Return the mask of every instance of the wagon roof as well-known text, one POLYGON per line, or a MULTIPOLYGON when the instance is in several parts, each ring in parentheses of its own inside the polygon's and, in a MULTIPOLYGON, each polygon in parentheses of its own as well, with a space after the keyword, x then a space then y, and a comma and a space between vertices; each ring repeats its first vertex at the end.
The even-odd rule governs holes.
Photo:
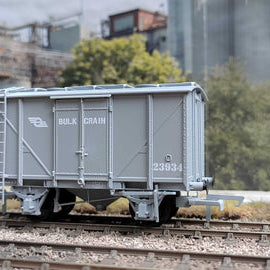
POLYGON ((168 93, 186 93, 196 91, 202 94, 203 99, 207 101, 207 96, 205 92, 197 83, 193 82, 186 82, 184 83, 178 83, 156 84, 141 84, 134 87, 126 84, 106 85, 94 85, 76 86, 60 88, 32 88, 14 87, 0 90, 0 95, 5 93, 7 97, 49 97, 54 98, 67 97, 94 97, 92 96, 99 97, 112 95, 125 94, 135 94, 168 93))

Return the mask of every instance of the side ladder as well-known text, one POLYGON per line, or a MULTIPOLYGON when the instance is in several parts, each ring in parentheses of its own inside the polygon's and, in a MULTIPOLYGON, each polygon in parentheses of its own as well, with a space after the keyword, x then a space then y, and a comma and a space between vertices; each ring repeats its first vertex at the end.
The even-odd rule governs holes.
POLYGON ((2 208, 2 214, 6 214, 6 210, 5 183, 5 162, 6 142, 6 122, 7 104, 6 91, 4 91, 2 96, 0 96, 0 193, 2 208))

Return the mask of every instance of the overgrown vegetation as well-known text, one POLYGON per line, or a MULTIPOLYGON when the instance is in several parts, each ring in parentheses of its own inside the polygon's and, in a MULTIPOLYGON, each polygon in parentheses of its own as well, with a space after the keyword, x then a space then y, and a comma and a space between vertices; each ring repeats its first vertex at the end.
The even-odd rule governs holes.
POLYGON ((146 50, 145 39, 140 35, 132 35, 130 39, 122 38, 110 40, 98 39, 87 39, 78 44, 72 52, 74 56, 74 61, 62 72, 60 84, 62 86, 82 85, 117 84, 133 84, 154 83, 177 82, 181 82, 186 80, 174 59, 167 54, 162 55, 155 50, 151 56, 146 50))
POLYGON ((246 77, 240 63, 230 58, 229 63, 222 67, 215 68, 210 77, 207 86, 207 90, 209 98, 208 114, 206 133, 207 162, 209 165, 210 175, 215 175, 216 181, 216 189, 238 189, 261 190, 270 190, 270 90, 270 85, 253 85, 246 77))

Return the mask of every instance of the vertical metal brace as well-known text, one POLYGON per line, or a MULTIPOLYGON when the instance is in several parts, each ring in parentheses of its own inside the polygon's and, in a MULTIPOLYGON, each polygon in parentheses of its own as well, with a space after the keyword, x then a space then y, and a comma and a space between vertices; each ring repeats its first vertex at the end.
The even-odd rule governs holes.
POLYGON ((108 181, 109 189, 113 189, 113 149, 113 101, 111 96, 108 100, 108 179, 109 177, 108 181))
POLYGON ((148 95, 148 180, 147 187, 149 190, 153 190, 153 95, 149 94, 151 95, 148 95))
POLYGON ((182 119, 183 123, 182 127, 183 129, 182 144, 183 148, 182 152, 183 168, 183 172, 182 178, 183 176, 183 182, 186 187, 188 183, 187 178, 187 96, 184 96, 183 99, 183 105, 182 103, 183 109, 183 114, 182 119))
POLYGON ((79 154, 79 169, 78 167, 79 175, 78 183, 82 188, 85 184, 84 179, 84 162, 85 156, 89 155, 86 153, 85 152, 85 148, 84 129, 84 106, 83 99, 80 99, 80 150, 75 152, 77 153, 75 154, 79 154))
POLYGON ((22 99, 18 99, 18 185, 21 186, 23 185, 23 104, 22 99))
POLYGON ((54 207, 53 212, 56 213, 59 211, 59 202, 60 192, 58 188, 54 190, 56 190, 56 193, 54 199, 54 207))
POLYGON ((158 195, 158 185, 155 185, 154 196, 154 213, 156 222, 159 222, 159 202, 158 198, 159 200, 158 195))
POLYGON ((57 187, 56 173, 57 167, 57 148, 56 144, 57 132, 57 127, 56 110, 56 100, 54 100, 53 110, 54 126, 54 130, 53 134, 54 134, 53 140, 53 144, 54 158, 54 169, 52 173, 53 177, 53 186, 56 187, 57 187))
POLYGON ((207 204, 206 209, 206 221, 209 222, 210 222, 211 218, 211 206, 208 206, 207 204))

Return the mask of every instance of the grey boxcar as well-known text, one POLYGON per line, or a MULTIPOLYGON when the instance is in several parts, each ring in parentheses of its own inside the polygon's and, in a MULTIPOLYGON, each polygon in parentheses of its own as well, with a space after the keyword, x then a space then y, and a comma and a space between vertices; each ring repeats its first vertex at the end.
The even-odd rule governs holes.
MULTIPOLYGON (((204 175, 204 107, 207 97, 202 88, 195 83, 139 85, 134 88, 127 85, 111 85, 87 86, 46 89, 6 89, 1 91, 1 116, 0 128, 1 136, 0 143, 2 187, 6 185, 12 186, 12 190, 21 202, 23 214, 47 217, 67 214, 72 208, 75 202, 75 195, 95 205, 98 210, 102 210, 117 197, 123 196, 129 199, 131 213, 136 220, 153 221, 161 223, 166 221, 175 213, 176 207, 198 204, 211 206, 216 205, 222 208, 224 199, 242 200, 237 197, 219 197, 212 195, 202 199, 197 197, 189 196, 189 191, 207 190, 213 179, 204 175)), ((2 199, 4 204, 4 189, 2 199)))

